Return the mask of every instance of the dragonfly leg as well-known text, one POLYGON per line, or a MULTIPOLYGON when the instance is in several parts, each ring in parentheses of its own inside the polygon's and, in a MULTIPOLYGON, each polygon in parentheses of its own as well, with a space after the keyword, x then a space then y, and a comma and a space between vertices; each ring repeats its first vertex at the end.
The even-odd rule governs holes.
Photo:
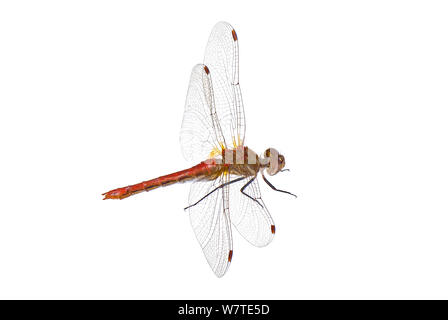
POLYGON ((243 191, 255 180, 256 176, 255 176, 247 182, 240 190, 242 194, 243 194, 249 198, 254 201, 261 206, 262 209, 263 207, 263 205, 256 199, 252 197, 243 191))
POLYGON ((262 174, 263 179, 273 190, 284 193, 289 194, 297 198, 298 197, 294 194, 290 192, 278 189, 269 182, 266 177, 262 174))
POLYGON ((184 210, 185 210, 198 204, 199 203, 214 192, 221 188, 222 188, 227 185, 240 181, 246 178, 247 177, 243 177, 245 176, 238 178, 234 180, 226 182, 219 186, 214 189, 207 194, 195 203, 184 208, 184 210))

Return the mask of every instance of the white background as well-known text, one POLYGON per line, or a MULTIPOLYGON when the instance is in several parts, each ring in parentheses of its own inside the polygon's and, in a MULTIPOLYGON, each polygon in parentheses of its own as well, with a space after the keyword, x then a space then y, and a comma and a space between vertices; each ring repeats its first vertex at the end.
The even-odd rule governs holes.
POLYGON ((0 131, 1 135, 0 198, 0 298, 190 298, 288 298, 448 298, 448 125, 448 82, 447 7, 444 1, 225 1, 125 1, 3 1, 0 7, 0 131), (178 138, 189 77, 192 65, 201 62, 206 42, 213 25, 223 19, 233 24, 240 41, 240 77, 247 119, 247 144, 259 153, 271 145, 284 152, 290 172, 271 178, 274 185, 299 194, 299 199, 276 193, 263 184, 261 190, 277 225, 276 239, 266 249, 253 248, 235 233, 233 263, 225 276, 218 280, 210 269, 190 227, 188 215, 181 209, 186 205, 189 185, 174 185, 120 201, 102 201, 101 192, 183 169, 191 165, 182 158, 178 138))

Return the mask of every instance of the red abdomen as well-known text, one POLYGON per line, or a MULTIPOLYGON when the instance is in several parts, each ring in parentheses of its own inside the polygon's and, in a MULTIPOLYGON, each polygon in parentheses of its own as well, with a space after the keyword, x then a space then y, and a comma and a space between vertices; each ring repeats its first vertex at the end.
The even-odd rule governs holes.
POLYGON ((215 176, 219 168, 213 160, 208 160, 188 169, 184 170, 143 182, 125 187, 114 189, 103 194, 105 199, 123 199, 140 192, 152 190, 156 188, 169 185, 174 183, 178 183, 207 177, 211 179, 215 176))

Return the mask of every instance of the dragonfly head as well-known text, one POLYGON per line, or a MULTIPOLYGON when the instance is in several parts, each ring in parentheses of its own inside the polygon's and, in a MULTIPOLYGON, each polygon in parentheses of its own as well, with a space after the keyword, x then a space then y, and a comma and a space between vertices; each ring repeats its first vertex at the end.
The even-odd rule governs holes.
POLYGON ((266 172, 271 176, 276 174, 285 167, 285 160, 284 156, 279 153, 276 149, 272 148, 268 148, 264 153, 264 159, 262 159, 263 166, 266 168, 266 172))

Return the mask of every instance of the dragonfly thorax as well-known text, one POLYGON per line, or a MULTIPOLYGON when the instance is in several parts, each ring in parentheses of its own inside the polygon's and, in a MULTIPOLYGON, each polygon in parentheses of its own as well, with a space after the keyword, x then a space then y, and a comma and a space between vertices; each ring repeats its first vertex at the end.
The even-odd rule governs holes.
POLYGON ((239 146, 233 149, 227 148, 223 149, 221 155, 221 159, 215 159, 215 162, 221 164, 221 168, 225 171, 228 171, 232 174, 243 176, 252 176, 257 174, 262 167, 261 165, 259 156, 252 150, 246 146, 239 146))
POLYGON ((252 150, 246 146, 239 146, 232 149, 223 149, 221 155, 221 159, 215 159, 216 163, 221 163, 224 167, 229 169, 231 173, 241 175, 249 176, 256 175, 261 170, 265 169, 268 174, 272 176, 284 168, 285 164, 285 159, 275 148, 269 148, 264 152, 263 156, 259 156, 252 150))

